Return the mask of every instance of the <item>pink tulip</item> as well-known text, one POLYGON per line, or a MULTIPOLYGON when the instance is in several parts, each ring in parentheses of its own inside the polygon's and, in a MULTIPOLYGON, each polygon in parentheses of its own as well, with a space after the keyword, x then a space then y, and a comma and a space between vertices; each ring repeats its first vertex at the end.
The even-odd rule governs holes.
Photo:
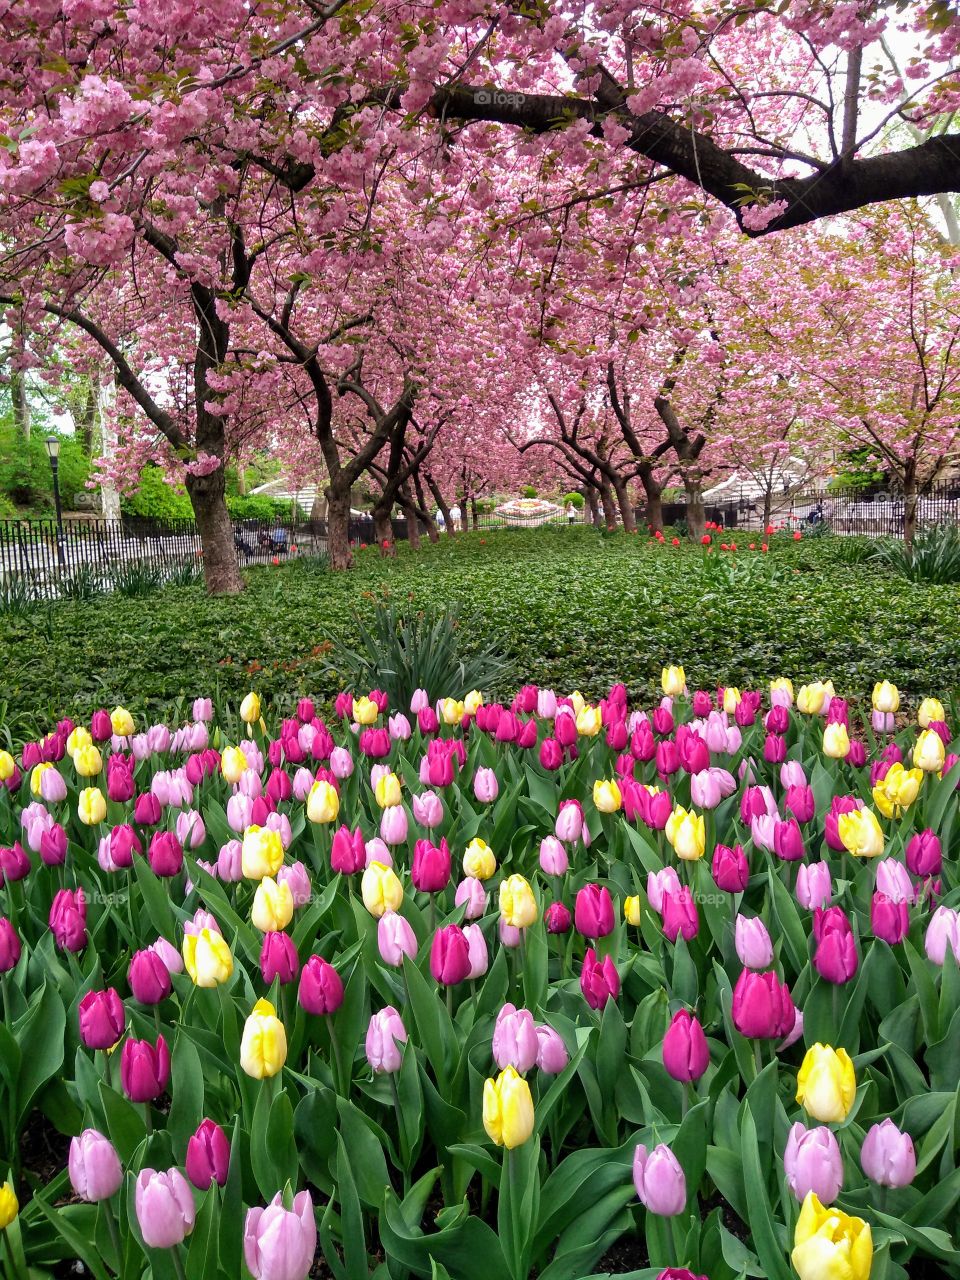
POLYGON ((20 938, 11 921, 5 917, 0 917, 0 974, 8 973, 15 967, 19 961, 22 949, 20 938))
POLYGON ((661 1143, 649 1153, 645 1145, 639 1144, 636 1149, 633 1164, 633 1180, 639 1199, 648 1211, 658 1216, 677 1216, 685 1210, 687 1197, 686 1181, 681 1165, 670 1149, 661 1143))
POLYGON ((365 1040, 365 1052, 368 1062, 375 1074, 392 1073, 399 1070, 402 1062, 401 1045, 407 1041, 407 1033, 397 1010, 391 1006, 387 1007, 371 1016, 365 1040))
POLYGON ((345 747, 335 747, 331 752, 329 758, 329 769, 335 780, 344 780, 350 777, 354 770, 354 762, 351 754, 345 747))
POLYGON ((48 830, 42 832, 39 845, 39 851, 42 862, 48 866, 62 866, 66 860, 68 845, 66 831, 59 823, 53 823, 48 830))
POLYGON ((442 837, 438 847, 426 839, 416 840, 411 869, 411 879, 414 886, 420 892, 435 893, 445 889, 451 877, 451 855, 446 839, 442 837))
POLYGON ((211 1119, 205 1118, 188 1141, 185 1163, 187 1177, 198 1190, 206 1191, 214 1181, 222 1187, 226 1184, 230 1158, 230 1145, 224 1130, 211 1119))
POLYGON ((905 866, 893 858, 885 857, 876 863, 876 889, 893 902, 910 902, 914 900, 914 887, 908 871, 905 866))
POLYGON ((283 1193, 278 1192, 267 1208, 255 1207, 248 1210, 244 1226, 244 1256, 247 1268, 255 1280, 306 1280, 312 1268, 317 1242, 317 1231, 312 1200, 309 1192, 303 1191, 294 1196, 291 1210, 284 1208, 283 1193))
POLYGON ((536 1027, 538 1045, 536 1063, 537 1067, 546 1074, 558 1074, 565 1069, 569 1061, 569 1055, 565 1044, 557 1031, 547 1025, 541 1024, 536 1027))
POLYGON ((87 992, 79 1002, 78 1013, 80 1037, 86 1047, 96 1050, 110 1048, 118 1042, 125 1029, 125 1011, 118 992, 112 988, 104 990, 87 992))
POLYGON ((832 884, 830 870, 828 864, 820 862, 801 865, 798 869, 796 892, 798 903, 810 911, 829 904, 832 893, 832 884))
POLYGON ((301 970, 298 991, 298 1001, 307 1013, 323 1016, 335 1013, 343 1003, 344 987, 342 980, 334 967, 319 955, 314 954, 309 957, 301 970))
POLYGON ((331 867, 334 872, 351 876, 365 868, 365 843, 361 829, 358 825, 352 832, 346 825, 341 825, 332 838, 331 851, 331 867))
POLYGON ((668 893, 679 893, 681 886, 676 870, 672 867, 666 867, 659 871, 648 873, 646 891, 648 900, 652 908, 662 914, 664 895, 668 893))
POLYGON ((558 837, 549 835, 541 841, 539 857, 540 866, 544 873, 548 875, 560 876, 565 875, 569 867, 569 860, 566 850, 558 837))
POLYGON ((926 829, 913 835, 907 845, 905 854, 907 867, 914 876, 925 877, 940 874, 942 867, 942 845, 938 836, 930 829, 926 829))
POLYGON ((184 1176, 175 1167, 163 1172, 146 1167, 137 1176, 135 1188, 135 1209, 142 1237, 147 1247, 167 1249, 180 1244, 192 1230, 195 1220, 195 1208, 192 1191, 184 1176))
POLYGON ((896 900, 879 891, 871 898, 871 928, 877 938, 891 945, 896 945, 903 941, 909 930, 909 915, 906 901, 896 900))
POLYGON ((277 979, 282 986, 290 983, 297 977, 299 970, 299 960, 296 947, 292 937, 283 931, 272 931, 265 933, 260 955, 260 971, 264 982, 269 984, 277 979))
POLYGON ((133 996, 140 1004, 155 1005, 170 996, 171 984, 170 972, 163 960, 154 950, 147 949, 136 952, 132 957, 128 971, 128 982, 133 996))
POLYGON ((768 968, 773 962, 773 945, 769 934, 763 922, 757 917, 749 918, 738 914, 735 924, 735 949, 742 964, 748 969, 761 970, 768 968))
POLYGON ((154 1044, 147 1040, 128 1039, 124 1042, 121 1055, 121 1078, 122 1086, 129 1099, 134 1102, 150 1102, 164 1092, 170 1080, 170 1053, 165 1039, 161 1033, 154 1044))
POLYGON ((469 980, 476 980, 487 972, 489 961, 487 944, 481 927, 478 923, 464 926, 462 931, 467 941, 470 967, 467 976, 469 980))
POLYGON ((474 794, 478 801, 485 804, 492 803, 497 797, 499 793, 499 784, 494 770, 487 768, 478 768, 474 778, 474 794))
POLYGON ((749 1038, 778 1039, 788 1034, 794 1027, 795 1009, 787 985, 779 982, 774 971, 759 973, 744 968, 734 988, 732 1006, 732 1015, 735 1027, 743 1035, 749 1038))
POLYGON ((158 955, 171 975, 182 972, 184 967, 182 956, 178 949, 161 936, 148 948, 158 955))
POLYGON ((386 844, 395 846, 403 843, 407 840, 408 832, 408 821, 406 808, 401 804, 387 807, 382 811, 380 829, 380 835, 386 844))
POLYGON ((882 1123, 874 1124, 867 1132, 861 1150, 861 1165, 865 1174, 872 1181, 883 1187, 900 1188, 910 1185, 916 1176, 916 1157, 913 1143, 909 1134, 900 1130, 888 1116, 882 1123))
POLYGON ((779 814, 776 802, 769 788, 765 786, 748 786, 742 795, 740 808, 741 820, 744 824, 749 824, 754 817, 767 816, 777 818, 779 814))
POLYGON ((707 1069, 710 1061, 709 1050, 703 1028, 699 1021, 686 1010, 680 1010, 674 1016, 664 1037, 662 1050, 664 1066, 673 1079, 686 1083, 700 1079, 707 1069))
POLYGON ((960 916, 958 912, 945 906, 939 906, 934 912, 927 927, 924 943, 926 955, 934 964, 944 965, 947 948, 951 950, 958 964, 960 964, 960 916))
POLYGON ((790 1129, 783 1159, 787 1182, 798 1201, 802 1202, 809 1192, 813 1192, 824 1205, 831 1205, 839 1194, 843 1183, 843 1163, 836 1137, 825 1125, 810 1130, 798 1121, 790 1129))
POLYGON ((558 840, 570 843, 575 843, 581 839, 584 820, 584 810, 577 800, 565 800, 560 804, 556 821, 554 834, 558 840))
POLYGON ((544 920, 547 932, 553 934, 564 934, 571 928, 572 918, 569 909, 563 904, 559 902, 552 902, 544 913, 544 920))
POLYGON ((71 1140, 68 1158, 68 1171, 71 1184, 75 1193, 80 1199, 89 1203, 96 1203, 110 1198, 121 1188, 123 1173, 119 1157, 112 1143, 97 1130, 88 1127, 71 1140))
POLYGON ((457 985, 468 978, 470 970, 469 944, 461 928, 456 925, 449 925, 436 930, 431 944, 430 963, 431 974, 439 984, 447 986, 457 985))
POLYGON ((506 1003, 497 1015, 493 1036, 492 1049, 494 1059, 501 1071, 510 1065, 517 1071, 523 1073, 531 1069, 536 1063, 539 1047, 537 1031, 532 1015, 525 1009, 518 1010, 513 1004, 506 1003))
POLYGON ((802 860, 805 855, 803 837, 796 818, 788 821, 775 821, 774 830, 774 852, 781 860, 790 862, 802 860))
POLYGON ((813 965, 824 980, 836 984, 842 984, 848 981, 857 970, 858 962, 855 940, 849 919, 840 907, 815 908, 812 932, 817 943, 813 958, 813 965))
POLYGON ((276 878, 278 884, 286 884, 290 887, 295 907, 306 905, 312 899, 312 886, 309 874, 303 863, 298 861, 291 864, 283 866, 279 869, 276 878))
POLYGON ((414 820, 420 825, 428 829, 433 829, 443 821, 443 807, 442 802, 435 792, 427 790, 413 797, 412 804, 414 820))
POLYGON ((684 885, 677 891, 665 891, 663 895, 662 916, 662 926, 664 934, 670 942, 675 943, 679 934, 687 941, 697 935, 699 927, 699 918, 697 909, 688 886, 684 885))
POLYGON ((387 911, 379 919, 377 929, 378 949, 384 963, 401 968, 405 955, 412 960, 416 958, 418 947, 416 937, 412 928, 407 920, 394 911, 387 911))
POLYGON ((372 862, 378 862, 389 868, 393 867, 393 857, 387 845, 377 836, 366 842, 365 849, 365 866, 369 867, 372 862))
POLYGON ((576 930, 588 938, 595 939, 609 935, 613 931, 615 922, 612 901, 609 890, 604 886, 590 883, 578 891, 575 901, 574 923, 576 930))
POLYGON ((600 961, 592 947, 588 948, 585 953, 580 980, 581 990, 586 1001, 591 1008, 601 1011, 609 999, 618 997, 620 990, 620 979, 613 960, 607 955, 600 961))
POLYGON ((749 865, 743 847, 739 844, 732 848, 719 844, 715 847, 711 867, 711 872, 715 883, 723 892, 734 893, 745 890, 749 881, 749 865))
POLYGON ((466 877, 458 884, 455 895, 455 906, 464 906, 465 910, 464 915, 467 920, 477 919, 483 916, 487 906, 488 897, 482 881, 474 877, 466 877))
POLYGON ((563 749, 561 745, 555 738, 547 737, 541 743, 539 754, 540 763, 543 768, 552 772, 557 770, 563 765, 563 749))
POLYGON ((58 948, 75 952, 81 951, 87 943, 86 916, 86 905, 82 887, 74 891, 64 889, 57 892, 53 900, 49 915, 49 925, 58 948))

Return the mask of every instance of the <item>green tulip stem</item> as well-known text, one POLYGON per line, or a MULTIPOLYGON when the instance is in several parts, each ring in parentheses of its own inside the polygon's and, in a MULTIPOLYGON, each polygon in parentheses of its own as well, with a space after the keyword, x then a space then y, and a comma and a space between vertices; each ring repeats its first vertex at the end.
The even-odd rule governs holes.
POLYGON ((833 984, 832 989, 832 1010, 834 1034, 836 1038, 834 1043, 837 1043, 839 1039, 841 1022, 840 1013, 840 988, 838 984, 833 984))
POLYGON ((5 972, 0 978, 0 992, 2 992, 2 1008, 4 1025, 10 1027, 12 1023, 12 1019, 10 1007, 8 984, 8 978, 5 972))
POLYGON ((429 896, 429 928, 431 936, 436 932, 436 895, 432 893, 429 896))
POLYGON ((147 1135, 152 1135, 153 1131, 153 1125, 150 1102, 146 1102, 143 1104, 144 1110, 144 1117, 147 1135))
POLYGON ((18 921, 19 911, 14 882, 7 881, 6 885, 9 916, 11 923, 16 931, 19 933, 18 921))
POLYGON ((171 1253, 174 1269, 178 1280, 186 1280, 186 1276, 182 1257, 179 1246, 174 1246, 171 1253))
POLYGON ((9 1233, 7 1229, 3 1229, 0 1233, 3 1237, 6 1252, 9 1263, 9 1270, 8 1274, 15 1280, 27 1280, 26 1274, 19 1264, 14 1252, 9 1233))
POLYGON ((754 1039, 754 1055, 756 1071, 757 1076, 761 1073, 763 1066, 761 1043, 759 1039, 754 1039))
POLYGON ((446 1005, 448 1014, 452 1021, 454 1014, 454 989, 452 984, 448 984, 446 987, 446 1005))
POLYGON ((335 1064, 336 1091, 345 1097, 347 1092, 347 1082, 344 1069, 341 1047, 332 1026, 328 1025, 335 1064))
POLYGON ((877 1205, 878 1213, 885 1214, 887 1210, 888 1187, 880 1185, 877 1205))
POLYGON ((685 1118, 689 1109, 690 1095, 690 1086, 688 1082, 684 1082, 682 1086, 681 1103, 681 1121, 685 1118))
POLYGON ((153 1010, 155 1029, 157 1036, 161 1035, 162 1027, 159 1012, 159 1006, 156 1004, 153 1005, 153 1010))
POLYGON ((123 1249, 117 1225, 109 1199, 105 1199, 101 1202, 108 1233, 116 1256, 117 1275, 121 1275, 123 1271, 123 1249))

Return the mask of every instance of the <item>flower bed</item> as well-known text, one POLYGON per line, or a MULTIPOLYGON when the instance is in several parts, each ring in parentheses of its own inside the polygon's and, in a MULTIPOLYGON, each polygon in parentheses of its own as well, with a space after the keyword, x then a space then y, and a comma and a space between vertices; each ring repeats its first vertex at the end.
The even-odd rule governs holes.
POLYGON ((828 684, 688 692, 682 668, 665 668, 661 704, 632 710, 620 685, 596 706, 525 685, 510 706, 416 694, 412 708, 390 708, 383 693, 341 694, 329 725, 306 698, 282 721, 250 693, 233 719, 199 698, 182 726, 140 725, 120 706, 0 755, 0 964, 3 993, 0 1222, 10 1275, 44 1275, 79 1257, 94 1274, 305 1279, 317 1256, 334 1276, 581 1280, 618 1241, 636 1276, 840 1280, 915 1275, 926 1261, 956 1275, 960 937, 955 846, 960 768, 942 705, 926 698, 909 726, 896 688, 881 681, 863 723, 828 684), (42 1171, 33 1156, 37 1130, 72 1138, 59 1170, 42 1171))

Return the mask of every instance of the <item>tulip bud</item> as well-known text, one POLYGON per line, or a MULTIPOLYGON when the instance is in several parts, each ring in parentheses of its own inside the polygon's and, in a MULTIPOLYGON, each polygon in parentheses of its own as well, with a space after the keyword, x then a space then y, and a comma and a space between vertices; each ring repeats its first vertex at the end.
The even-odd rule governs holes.
POLYGON ((866 1176, 882 1187, 900 1188, 910 1185, 916 1176, 916 1157, 913 1143, 910 1135, 900 1130, 888 1116, 882 1123, 875 1124, 868 1130, 861 1149, 861 1165, 866 1176))
POLYGON ((600 961, 592 947, 588 948, 585 953, 580 980, 581 990, 589 1006, 601 1011, 609 999, 618 997, 620 990, 620 982, 619 975, 612 959, 607 955, 600 961))
POLYGON ((365 1052, 369 1065, 375 1074, 393 1073, 399 1070, 402 1062, 401 1046, 407 1041, 407 1033, 397 1010, 390 1005, 372 1016, 369 1023, 365 1041, 365 1052))
POLYGON ((298 991, 298 1001, 307 1013, 323 1016, 335 1013, 343 1003, 344 989, 342 980, 334 967, 319 955, 311 955, 301 969, 298 991))
POLYGON ((845 1119, 853 1104, 856 1094, 856 1082, 853 1063, 844 1049, 835 1050, 818 1042, 807 1051, 799 1072, 796 1099, 813 1118, 825 1123, 840 1123, 845 1119))
POLYGON ((501 1009, 497 1016, 493 1037, 492 1048, 493 1056, 498 1068, 502 1070, 511 1065, 517 1072, 524 1073, 535 1065, 539 1049, 537 1031, 532 1015, 525 1009, 517 1010, 513 1004, 507 1003, 501 1009))
POLYGON ((719 844, 715 848, 712 861, 711 870, 714 881, 720 890, 730 893, 741 892, 745 890, 749 881, 749 866, 743 847, 739 844, 732 848, 719 844))
POLYGON ((797 899, 801 906, 813 910, 828 905, 832 894, 832 884, 830 870, 828 864, 821 862, 808 864, 802 864, 798 869, 796 892, 797 899))
POLYGON ((246 1074, 256 1079, 263 1079, 277 1075, 282 1069, 287 1057, 287 1044, 285 1028, 277 1016, 274 1006, 267 999, 259 999, 244 1024, 240 1048, 240 1065, 246 1074))
POLYGON ((568 932, 571 926, 572 920, 571 914, 568 908, 560 902, 552 902, 544 914, 544 921, 548 933, 555 934, 562 934, 568 932))
POLYGON ((680 1010, 674 1016, 664 1037, 662 1050, 665 1069, 676 1080, 686 1083, 700 1079, 709 1065, 709 1050, 703 1029, 698 1020, 685 1010, 680 1010))
POLYGON ((69 1178, 75 1193, 80 1199, 93 1204, 111 1198, 119 1189, 123 1180, 123 1172, 118 1154, 109 1140, 95 1129, 89 1128, 71 1140, 68 1159, 69 1178))
POLYGON ((78 1006, 78 1013, 80 1036, 86 1047, 96 1050, 110 1048, 118 1042, 125 1029, 125 1011, 119 995, 114 988, 86 992, 78 1006))
POLYGON ((193 1194, 188 1183, 178 1169, 172 1168, 162 1173, 150 1168, 144 1168, 137 1177, 135 1187, 135 1210, 142 1237, 148 1248, 171 1249, 181 1243, 192 1230, 195 1222, 195 1208, 193 1194))
POLYGON ((0 974, 8 973, 15 967, 19 961, 22 949, 20 939, 11 921, 5 917, 0 917, 0 974))
POLYGON ((121 1078, 122 1086, 129 1099, 134 1102, 150 1102, 164 1092, 170 1080, 170 1053, 165 1039, 161 1033, 154 1044, 147 1040, 128 1039, 124 1042, 121 1054, 121 1078))
POLYGON ((534 1125, 534 1107, 529 1085, 512 1066, 507 1066, 495 1079, 486 1079, 483 1092, 483 1123, 487 1134, 496 1145, 501 1145, 509 1150, 521 1145, 530 1138, 534 1125))
POLYGON ((739 959, 746 968, 754 970, 763 970, 773 964, 773 945, 769 934, 763 922, 757 917, 748 918, 738 914, 735 924, 735 948, 739 959))
POLYGON ((487 904, 487 895, 482 882, 473 877, 465 877, 457 887, 455 895, 455 906, 465 906, 465 918, 469 920, 476 919, 482 916, 486 910, 487 904))
POLYGON ((268 984, 276 980, 282 985, 292 982, 297 976, 299 969, 299 961, 295 943, 290 935, 281 931, 265 933, 260 955, 260 968, 263 981, 268 984))
POLYGON ((576 930, 588 938, 595 939, 606 936, 613 931, 615 921, 612 901, 609 890, 604 886, 589 883, 576 894, 574 921, 576 930))
POLYGON ((432 941, 430 959, 431 974, 439 984, 447 986, 457 985, 469 976, 470 962, 468 941, 458 925, 448 925, 436 931, 432 941))
POLYGON ((226 1184, 230 1158, 230 1145, 224 1130, 211 1119, 205 1118, 188 1141, 185 1163, 187 1177, 198 1190, 206 1191, 214 1181, 222 1187, 226 1184))
POLYGON ((658 1216, 675 1216, 683 1212, 686 1206, 687 1192, 684 1172, 677 1159, 666 1145, 660 1144, 649 1153, 645 1145, 639 1144, 635 1151, 633 1163, 633 1178, 638 1197, 648 1211, 658 1216))
POLYGON ((132 957, 128 972, 128 980, 132 994, 139 1003, 147 1005, 156 1005, 168 997, 171 991, 170 970, 155 950, 147 949, 136 952, 132 957))
POLYGON ((843 1169, 842 1158, 837 1141, 831 1130, 823 1126, 808 1130, 798 1121, 790 1129, 783 1159, 787 1182, 798 1201, 802 1202, 812 1190, 823 1204, 832 1204, 839 1194, 843 1183, 843 1169))
POLYGON ((942 847, 939 837, 931 829, 926 829, 913 835, 906 847, 906 865, 913 875, 923 877, 940 874, 942 867, 942 847))
POLYGON ((521 875, 515 874, 508 877, 501 883, 499 891, 499 906, 501 918, 507 925, 520 929, 526 928, 535 923, 538 917, 538 910, 536 900, 529 882, 521 875))
POLYGON ((787 985, 779 982, 776 974, 772 971, 759 973, 744 968, 734 987, 732 1006, 733 1023, 740 1034, 753 1039, 778 1039, 786 1035, 794 1028, 795 1010, 787 985))

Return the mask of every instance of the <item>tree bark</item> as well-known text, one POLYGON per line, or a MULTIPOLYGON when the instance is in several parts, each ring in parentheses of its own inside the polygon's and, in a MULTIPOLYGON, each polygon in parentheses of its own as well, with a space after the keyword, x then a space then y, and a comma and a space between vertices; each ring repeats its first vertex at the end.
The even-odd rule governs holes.
POLYGON ((386 506, 380 502, 373 506, 373 518, 375 535, 382 554, 392 556, 396 556, 396 550, 391 518, 392 505, 386 506))
POLYGON ((337 571, 350 569, 353 563, 349 535, 350 503, 350 488, 336 487, 331 484, 325 490, 327 502, 327 549, 330 568, 337 571))
POLYGON ((439 531, 427 503, 419 470, 414 470, 413 475, 414 488, 427 531, 429 541, 436 544, 439 540, 439 531))
POLYGON ((10 384, 13 422, 16 431, 25 441, 29 441, 31 436, 31 417, 29 403, 26 390, 26 382, 25 375, 20 372, 12 372, 10 376, 10 384))
POLYGON ((420 549, 421 543, 420 524, 417 511, 407 491, 401 490, 399 497, 400 507, 406 519, 407 527, 407 540, 412 550, 416 551, 420 549))
POLYGON ((624 530, 629 533, 635 533, 637 529, 636 521, 632 505, 629 496, 626 483, 622 480, 613 482, 624 530))
POLYGON ((664 525, 663 516, 662 491, 658 486, 654 486, 652 490, 645 487, 646 505, 646 523, 653 532, 663 532, 664 525))
MULTIPOLYGON (((116 384, 111 370, 102 370, 97 385, 97 413, 100 429, 100 450, 103 457, 108 459, 113 457, 117 451, 116 406, 116 384)), ((119 493, 111 480, 105 478, 101 483, 101 514, 105 520, 116 522, 121 519, 121 509, 119 493)))
POLYGON ((904 514, 903 541, 908 554, 912 554, 913 545, 917 529, 918 503, 919 496, 915 479, 909 475, 905 478, 904 489, 904 514))
POLYGON ((479 530, 479 516, 477 500, 475 495, 471 495, 470 500, 470 508, 473 531, 479 530))
POLYGON ((604 524, 608 530, 617 529, 617 515, 612 485, 605 478, 601 478, 599 485, 604 524))
POLYGON ((88 458, 93 454, 95 428, 97 417, 97 396, 92 381, 87 387, 83 402, 77 417, 77 435, 84 453, 88 458))
POLYGON ((446 530, 450 537, 455 537, 457 532, 450 514, 450 509, 439 487, 433 477, 429 473, 424 476, 429 488, 443 517, 446 530))
POLYGON ((699 476, 689 476, 684 474, 684 486, 687 498, 686 507, 686 513, 688 532, 691 538, 698 541, 702 538, 705 532, 705 514, 702 487, 699 476))
POLYGON ((219 468, 208 475, 198 476, 187 473, 186 484, 201 541, 205 583, 209 594, 237 594, 243 589, 233 536, 233 525, 225 502, 223 469, 219 468))
POLYGON ((596 488, 587 485, 584 490, 584 495, 589 513, 590 520, 595 527, 601 527, 601 514, 598 505, 596 488))

